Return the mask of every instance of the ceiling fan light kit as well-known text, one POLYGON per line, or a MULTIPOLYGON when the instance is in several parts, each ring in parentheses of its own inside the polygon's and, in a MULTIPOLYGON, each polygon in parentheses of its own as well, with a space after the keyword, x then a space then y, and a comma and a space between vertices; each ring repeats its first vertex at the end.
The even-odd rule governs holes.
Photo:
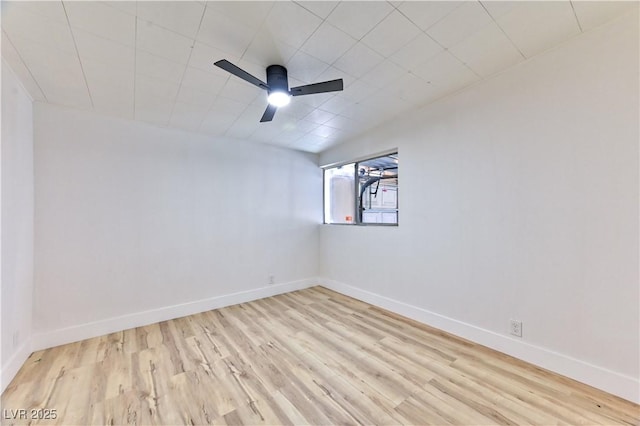
POLYGON ((277 91, 271 91, 269 94, 267 99, 270 104, 277 107, 287 106, 290 102, 290 96, 287 92, 277 91))
POLYGON ((266 70, 267 79, 266 83, 245 71, 228 61, 223 59, 213 63, 218 67, 268 92, 267 99, 269 103, 260 121, 261 122, 268 122, 272 120, 278 107, 288 105, 291 97, 305 95, 338 91, 343 91, 343 80, 339 79, 317 83, 300 86, 289 89, 288 82, 287 70, 284 66, 278 65, 269 65, 266 70))
POLYGON ((287 71, 285 67, 278 65, 271 65, 266 69, 267 79, 267 85, 269 86, 268 93, 268 102, 275 107, 281 107, 289 104, 290 100, 287 71))

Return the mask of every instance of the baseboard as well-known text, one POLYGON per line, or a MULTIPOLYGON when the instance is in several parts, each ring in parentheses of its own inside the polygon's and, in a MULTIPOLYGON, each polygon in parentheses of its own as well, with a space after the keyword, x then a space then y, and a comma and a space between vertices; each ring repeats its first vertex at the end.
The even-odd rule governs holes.
POLYGON ((415 320, 509 355, 554 372, 573 379, 635 403, 640 403, 640 381, 636 378, 618 373, 542 347, 537 346, 466 323, 402 302, 383 296, 340 282, 327 279, 320 279, 321 285, 327 288, 415 320))
POLYGON ((2 393, 10 383, 24 363, 31 354, 31 340, 27 339, 13 354, 6 362, 4 362, 0 371, 0 393, 2 393))
POLYGON ((31 350, 34 351, 74 342, 115 332, 142 326, 233 305, 310 287, 319 284, 318 279, 314 278, 307 279, 278 284, 210 298, 131 314, 65 328, 43 332, 37 332, 32 335, 32 343, 31 350))

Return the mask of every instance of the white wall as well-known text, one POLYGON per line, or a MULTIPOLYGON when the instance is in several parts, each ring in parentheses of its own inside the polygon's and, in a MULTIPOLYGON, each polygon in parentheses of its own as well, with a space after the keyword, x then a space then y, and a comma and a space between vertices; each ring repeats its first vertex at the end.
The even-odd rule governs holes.
POLYGON ((1 248, 0 321, 1 339, 0 362, 0 392, 6 387, 30 353, 31 319, 32 315, 34 251, 33 247, 34 227, 34 198, 32 100, 3 59, 2 64, 2 98, 0 163, 1 173, 1 248))
POLYGON ((35 253, 36 274, 35 285, 34 347, 44 347, 186 314, 308 285, 318 271, 318 225, 321 221, 321 178, 316 156, 290 150, 214 138, 35 103, 35 168, 36 172, 35 253), (268 276, 273 275, 277 285, 269 287, 268 276))
POLYGON ((400 163, 400 227, 394 228, 323 226, 321 230, 321 273, 334 288, 386 306, 638 402, 639 346, 638 153, 639 77, 638 11, 602 28, 581 35, 490 80, 417 111, 410 116, 381 127, 348 144, 321 154, 322 165, 398 147, 400 163), (523 340, 509 338, 507 326, 509 318, 523 320, 523 340))

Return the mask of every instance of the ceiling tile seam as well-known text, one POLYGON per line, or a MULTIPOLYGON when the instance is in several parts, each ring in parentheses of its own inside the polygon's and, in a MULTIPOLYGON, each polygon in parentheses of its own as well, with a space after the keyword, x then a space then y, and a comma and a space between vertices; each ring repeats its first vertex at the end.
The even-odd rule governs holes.
MULTIPOLYGON (((138 20, 140 20, 151 25, 151 26, 156 27, 168 32, 172 33, 172 35, 178 36, 184 39, 191 40, 193 38, 172 30, 157 24, 154 22, 138 17, 136 17, 136 23, 135 27, 137 32, 138 24, 138 20)), ((135 48, 140 50, 146 53, 151 54, 155 56, 159 56, 157 54, 136 46, 135 48)), ((72 0, 75 1, 93 1, 91 0, 72 0)), ((177 62, 170 59, 164 57, 162 58, 175 62, 177 62)), ((196 40, 194 37, 192 45, 196 40)), ((115 1, 122 1, 120 0, 112 0, 115 1)), ((185 0, 183 1, 189 1, 185 0)), ((207 43, 202 43, 205 44, 207 43)), ((212 47, 214 46, 209 46, 212 47)))
MULTIPOLYGON (((249 103, 237 116, 224 131, 222 135, 229 136, 227 134, 229 131, 235 124, 244 114, 253 104, 254 103, 249 103)), ((258 130, 256 129, 248 136, 250 137, 258 130)), ((202 124, 201 122, 200 127, 202 124)), ((203 121, 204 123, 204 118, 203 121)))
MULTIPOLYGON (((374 51, 385 59, 389 59, 398 51, 409 44, 410 43, 415 39, 415 37, 403 44, 393 52, 390 55, 386 56, 384 55, 373 47, 364 42, 362 42, 364 45, 374 51)), ((421 28, 418 26, 412 21, 408 19, 411 23, 419 32, 423 32, 421 28)), ((379 25, 381 21, 380 21, 377 25, 370 30, 363 38, 379 25)), ((395 11, 396 10, 392 10, 389 14, 389 15, 395 11)), ((383 20, 387 18, 388 16, 387 14, 383 20)))
MULTIPOLYGON (((485 78, 483 76, 479 74, 465 62, 461 59, 456 56, 453 52, 449 51, 448 52, 449 54, 461 64, 469 70, 482 81, 485 78)), ((427 83, 431 84, 431 81, 427 83)))
MULTIPOLYGON (((220 95, 220 94, 232 78, 231 75, 227 76, 224 84, 220 88, 215 97, 212 101, 210 105, 207 109, 207 114, 211 113, 211 110, 216 103, 220 98, 225 99, 229 99, 220 95)), ((222 134, 224 136, 233 137, 227 134, 244 113, 246 111, 254 104, 251 102, 246 105, 246 106, 237 116, 224 131, 222 134)), ((240 57, 241 59, 246 53, 246 52, 253 42, 263 24, 270 12, 265 15, 265 17, 263 21, 258 28, 251 41, 245 50, 240 57)), ((202 126, 204 123, 206 115, 201 121, 198 127, 198 131, 202 131, 202 126)), ((257 131, 254 131, 248 136, 250 137, 257 131)), ((206 4, 205 7, 206 10, 206 4)))
MULTIPOLYGON (((432 27, 445 18, 451 13, 457 9, 457 8, 453 9, 451 12, 440 19, 433 24, 429 26, 426 30, 424 30, 418 26, 415 22, 400 9, 396 8, 396 10, 408 20, 414 24, 419 30, 420 32, 428 37, 437 44, 444 50, 448 50, 447 47, 442 44, 437 40, 430 35, 427 31, 432 27)), ((415 37, 419 37, 419 35, 415 37)), ((412 40, 408 42, 414 41, 412 40)))
MULTIPOLYGON (((410 69, 407 68, 401 64, 400 64, 389 57, 388 60, 400 68, 406 71, 407 73, 420 80, 427 84, 432 85, 431 81, 427 80, 420 76, 416 74, 410 69)), ((444 48, 444 51, 448 51, 448 49, 444 48)), ((358 79, 359 80, 363 82, 364 82, 364 80, 358 79)), ((432 59, 434 59, 433 58, 426 60, 428 61, 432 59)), ((443 52, 439 52, 439 54, 441 53, 443 52)))
MULTIPOLYGON (((182 33, 176 31, 172 29, 159 24, 156 22, 140 17, 136 15, 136 22, 138 19, 153 25, 164 30, 185 38, 191 39, 191 37, 182 33)), ((127 1, 125 0, 110 0, 113 1, 127 1)), ((85 0, 73 0, 76 1, 87 1, 85 0)))
POLYGON ((95 110, 95 106, 93 100, 86 76, 86 75, 79 52, 75 38, 75 35, 71 26, 70 22, 64 1, 61 3, 67 20, 67 24, 73 41, 74 47, 78 60, 83 77, 88 96, 90 101, 92 110, 95 110))
MULTIPOLYGON (((136 20, 136 24, 138 19, 151 24, 155 26, 179 36, 189 39, 191 39, 192 37, 182 33, 176 31, 170 28, 164 26, 156 22, 143 18, 138 15, 137 9, 138 5, 138 1, 136 1, 136 14, 135 16, 136 20)), ((200 30, 205 12, 207 7, 206 3, 205 3, 202 16, 200 22, 198 26, 198 30, 193 38, 195 39, 193 40, 197 40, 197 36, 200 30)), ((109 1, 123 1, 121 0, 108 0, 103 2, 109 4, 109 1)), ((130 15, 129 13, 123 11, 121 12, 130 15)), ((213 45, 209 47, 214 47, 213 45)), ((73 1, 79 1, 75 0, 73 1)))
MULTIPOLYGON (((302 120, 304 120, 318 110, 319 110, 330 113, 332 112, 324 110, 321 108, 319 108, 323 105, 333 98, 333 97, 330 98, 326 99, 325 101, 321 103, 317 106, 314 106, 312 110, 307 114, 305 115, 300 118, 302 120)), ((319 123, 313 122, 316 124, 322 125, 319 123)))
MULTIPOLYGON (((481 1, 478 0, 478 4, 482 7, 485 12, 498 27, 505 36, 513 45, 523 57, 525 60, 526 58, 517 46, 513 42, 506 33, 489 12, 481 1)), ((466 67, 468 69, 481 80, 484 80, 484 77, 479 74, 465 62, 459 58, 452 52, 448 49, 446 49, 449 53, 453 57, 466 67)), ((481 29, 472 34, 472 36, 476 34, 483 29, 488 28, 488 24, 481 29)))
MULTIPOLYGON (((325 19, 314 31, 305 41, 301 46, 296 53, 299 51, 314 58, 319 61, 332 67, 333 67, 336 62, 354 46, 360 41, 348 34, 325 19), (333 28, 337 31, 342 33, 356 42, 341 56, 330 63, 325 62, 323 59, 318 58, 315 56, 302 50, 302 49, 306 44, 315 34, 319 29, 325 23, 333 28)), ((311 81, 306 83, 312 83, 311 81)), ((323 72, 327 70, 325 69, 323 72)))
POLYGON ((132 115, 134 120, 136 120, 136 104, 137 96, 136 83, 137 77, 136 79, 137 71, 137 54, 138 48, 137 50, 138 41, 137 43, 138 35, 138 28, 137 9, 138 5, 136 1, 136 14, 134 26, 134 62, 133 67, 134 65, 133 88, 133 113, 132 115))
MULTIPOLYGON (((213 107, 216 103, 217 101, 220 97, 219 95, 231 78, 231 76, 227 76, 225 82, 216 94, 207 108, 207 111, 197 128, 197 132, 201 133, 205 133, 202 129, 202 127, 205 121, 206 115, 207 115, 211 112, 213 107)), ((178 96, 179 94, 181 92, 178 92, 178 96)), ((226 134, 226 129, 225 132, 226 134)))
MULTIPOLYGON (((386 59, 388 58, 376 50, 370 47, 365 43, 362 40, 371 32, 382 22, 386 19, 397 9, 387 1, 384 2, 391 6, 391 10, 381 19, 365 33, 359 39, 349 35, 352 38, 356 40, 356 43, 349 49, 329 65, 333 67, 335 63, 336 63, 352 50, 358 43, 360 43, 367 48, 373 50, 377 54, 381 56, 386 59)), ((333 26, 334 25, 327 21, 327 23, 333 26)), ((342 71, 340 68, 336 67, 336 69, 342 71)), ((332 14, 330 13, 327 18, 332 14)), ((328 19, 324 19, 325 22, 328 19)), ((306 43, 308 39, 304 42, 306 43)))
POLYGON ((480 4, 483 8, 500 30, 514 47, 523 58, 523 59, 527 59, 526 55, 522 52, 520 48, 516 45, 508 34, 503 28, 497 20, 493 17, 489 11, 482 2, 483 1, 479 1, 480 4))
POLYGON ((578 27, 579 28, 581 33, 584 32, 584 31, 581 24, 574 7, 573 0, 569 0, 570 6, 571 4, 572 11, 577 23, 578 27))
POLYGON ((137 17, 137 0, 136 3, 136 12, 132 15, 128 10, 117 8, 112 5, 112 3, 117 3, 117 1, 109 0, 102 0, 101 4, 119 12, 127 15, 137 17))
MULTIPOLYGON (((304 1, 294 1, 292 2, 303 8, 317 17, 323 20, 323 22, 326 21, 326 18, 324 18, 311 10, 305 7, 304 6, 304 1)), ((331 10, 327 15, 327 17, 334 11, 337 6, 338 6, 339 2, 336 2, 336 3, 331 10)))
MULTIPOLYGON (((121 45, 127 47, 132 48, 132 46, 126 44, 126 43, 106 37, 103 35, 84 28, 81 28, 70 24, 72 23, 68 22, 68 25, 72 32, 73 34, 73 29, 79 30, 100 39, 109 41, 109 42, 121 45)), ((89 0, 72 0, 75 1, 91 1, 89 0)), ((23 0, 26 1, 35 1, 33 0, 23 0)), ((45 0, 40 0, 43 1, 47 1, 45 0)), ((39 0, 34 0, 37 1, 39 0)))
MULTIPOLYGON (((143 49, 139 49, 140 51, 149 56, 160 60, 165 61, 177 66, 188 66, 188 64, 184 64, 168 58, 160 56, 154 53, 151 53, 143 49)), ((166 77, 159 77, 150 73, 139 72, 138 76, 144 76, 167 83, 172 83, 180 85, 182 80, 182 76, 180 82, 176 82, 176 81, 166 77)))
POLYGON ((31 77, 33 81, 40 91, 45 99, 48 104, 50 102, 47 97, 45 92, 36 79, 31 70, 27 65, 19 51, 15 46, 11 39, 4 29, 2 31, 3 35, 9 43, 10 43, 19 59, 31 77))
MULTIPOLYGON (((373 92, 364 97, 361 101, 357 102, 356 105, 361 105, 365 102, 368 106, 370 100, 374 99, 377 96, 379 96, 384 88, 378 88, 373 92)), ((426 84, 432 85, 432 83, 430 82, 426 82, 426 84)), ((352 120, 352 118, 346 117, 344 117, 350 120, 352 120)), ((390 120, 385 120, 385 122, 389 121, 390 120)), ((401 99, 403 98, 399 97, 397 98, 401 99)), ((457 61, 458 59, 454 57, 457 61)), ((462 65, 466 66, 465 64, 462 65)), ((375 101, 374 104, 376 104, 375 101)), ((360 121, 360 119, 357 120, 360 121)))
MULTIPOLYGON (((456 7, 434 22, 425 29, 424 30, 407 16, 404 12, 397 8, 398 12, 399 12, 415 25, 422 33, 426 35, 432 40, 445 50, 448 50, 448 48, 442 44, 428 33, 428 31, 450 15, 464 5, 464 2, 460 2, 461 4, 456 7)), ((480 0, 473 0, 476 1, 481 4, 480 0)))
MULTIPOLYGON (((323 124, 319 124, 319 125, 308 131, 303 133, 298 140, 298 141, 301 140, 307 136, 315 136, 311 134, 313 132, 319 128, 319 127, 325 125, 323 124)), ((318 124, 318 123, 313 122, 315 123, 313 124, 318 124)), ((320 136, 318 137, 322 137, 324 136, 320 136)), ((327 139, 326 137, 323 138, 327 139)))
MULTIPOLYGON (((529 57, 527 57, 525 62, 530 60, 535 57, 542 55, 547 52, 557 49, 562 46, 569 42, 575 38, 580 36, 583 33, 579 32, 564 39, 558 43, 548 46, 548 47, 533 54, 529 57)), ((516 65, 512 65, 504 70, 503 71, 509 70, 511 68, 516 65)), ((592 30, 587 30, 588 32, 592 30)))
MULTIPOLYGON (((467 2, 460 2, 460 5, 459 5, 447 13, 435 22, 428 26, 425 30, 425 32, 428 31, 438 24, 443 20, 448 17, 456 11, 466 3, 467 2)), ((473 0, 476 1, 480 4, 480 0, 473 0)))
MULTIPOLYGON (((327 99, 328 100, 324 102, 314 109, 315 110, 320 110, 324 112, 330 113, 336 116, 340 115, 337 113, 333 113, 333 112, 326 109, 320 108, 324 105, 330 101, 334 97, 327 99)), ((308 113, 305 117, 309 115, 308 113)), ((337 94, 336 96, 338 96, 337 94)))
MULTIPOLYGON (((178 97, 182 88, 183 81, 188 69, 192 54, 196 43, 197 37, 200 31, 205 14, 207 10, 207 6, 205 3, 202 13, 195 36, 192 40, 191 48, 181 77, 175 97, 173 101, 171 111, 166 125, 170 125, 174 114, 178 97)), ((200 128, 202 122, 197 126, 200 128)), ((137 2, 136 5, 137 8, 137 2)))
MULTIPOLYGON (((275 3, 272 3, 270 8, 269 10, 264 16, 261 22, 260 21, 260 25, 256 26, 256 28, 251 40, 245 48, 241 55, 240 56, 241 60, 245 56, 250 47, 256 39, 256 38, 260 32, 260 30, 263 26, 274 7, 275 3)), ((205 8, 206 10, 206 6, 205 4, 205 8)))
MULTIPOLYGON (((374 25, 364 34, 362 36, 360 39, 356 39, 360 42, 370 33, 382 22, 390 16, 396 9, 387 1, 385 1, 385 3, 390 5, 391 6, 391 10, 381 19, 374 25)), ((365 44, 367 43, 362 43, 366 46, 370 47, 365 44)), ((380 53, 376 51, 376 53, 378 53, 379 54, 380 53)))
MULTIPOLYGON (((302 47, 306 44, 326 21, 325 19, 318 17, 322 21, 318 25, 313 31, 300 45, 289 59, 289 61, 299 53, 299 52, 307 55, 312 57, 317 60, 329 66, 332 64, 328 64, 324 61, 306 52, 302 51, 302 47)), ((293 2, 296 6, 301 7, 306 11, 307 9, 301 6, 297 2, 293 2)), ((309 81, 304 81, 300 80, 304 83, 312 83, 309 81)), ((312 14, 316 17, 318 15, 312 14)), ((313 12, 308 11, 311 13, 313 12)))
MULTIPOLYGON (((42 12, 40 9, 36 8, 31 8, 26 11, 30 14, 35 15, 43 19, 57 23, 62 23, 62 20, 56 19, 42 12)), ((22 2, 14 0, 11 2, 14 3, 25 3, 24 1, 22 2)), ((61 3, 62 3, 62 0, 57 0, 61 3)), ((4 3, 4 1, 1 2, 4 3)))

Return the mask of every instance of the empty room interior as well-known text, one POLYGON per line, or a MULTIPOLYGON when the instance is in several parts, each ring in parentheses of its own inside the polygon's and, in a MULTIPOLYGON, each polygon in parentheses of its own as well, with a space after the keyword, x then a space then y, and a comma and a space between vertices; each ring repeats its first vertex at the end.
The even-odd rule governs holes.
POLYGON ((640 295, 639 208, 640 70, 639 1, 1 1, 1 68, 0 387, 2 424, 225 424, 229 425, 438 424, 640 424, 640 295))

